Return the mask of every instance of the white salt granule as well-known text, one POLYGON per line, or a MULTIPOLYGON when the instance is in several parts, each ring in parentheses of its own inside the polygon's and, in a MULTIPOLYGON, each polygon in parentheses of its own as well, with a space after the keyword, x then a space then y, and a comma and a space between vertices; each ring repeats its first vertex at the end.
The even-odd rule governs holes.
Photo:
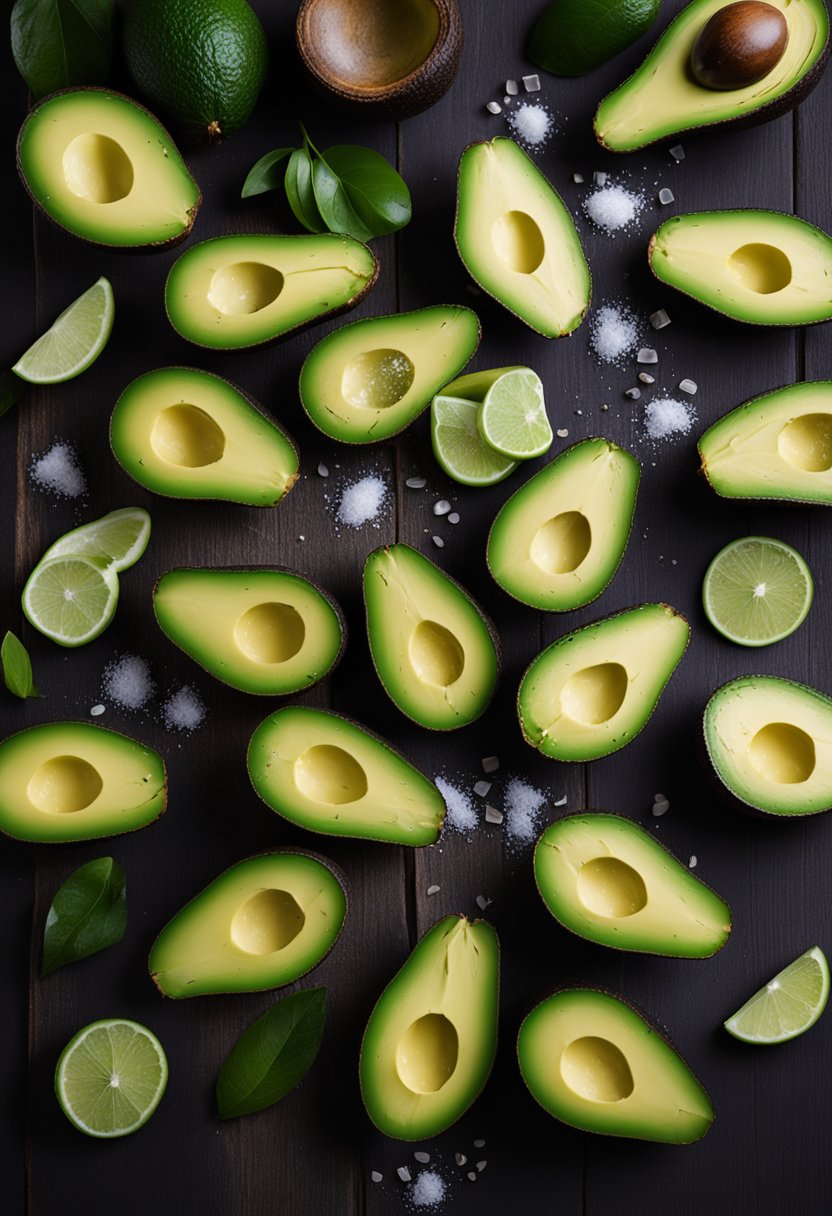
POLYGON ((74 448, 65 441, 56 441, 47 451, 33 460, 31 468, 31 478, 37 488, 68 498, 77 498, 84 494, 87 488, 85 476, 74 448))
POLYGON ((114 660, 105 668, 102 678, 102 690, 105 696, 122 708, 133 710, 141 709, 153 694, 154 685, 147 662, 137 655, 127 654, 114 660))
POLYGON ((163 709, 164 725, 171 730, 179 730, 190 732, 198 728, 204 720, 206 715, 206 708, 200 697, 191 686, 185 685, 170 696, 166 702, 163 709))
POLYGON ((343 490, 338 509, 338 520, 346 526, 356 528, 376 518, 383 504, 387 494, 387 485, 379 475, 371 474, 349 485, 343 490))
POLYGON ((473 829, 477 826, 478 818, 477 813, 471 801, 467 795, 442 777, 436 776, 434 781, 446 804, 447 811, 445 822, 446 827, 459 832, 465 832, 473 829))
POLYGON ((584 210, 590 220, 603 231, 610 233, 626 228, 636 217, 644 205, 643 195, 634 193, 620 185, 610 184, 593 191, 584 201, 584 210))
POLYGON ((439 1205, 445 1197, 446 1185, 443 1179, 436 1171, 429 1170, 420 1172, 410 1190, 410 1199, 414 1206, 421 1207, 434 1207, 439 1205))
POLYGON ((504 795, 504 810, 507 836, 517 844, 526 844, 536 837, 539 814, 546 800, 542 792, 518 778, 512 778, 507 784, 504 795))
POLYGON ((685 402, 670 398, 659 398, 648 403, 645 409, 645 428, 649 437, 656 440, 688 432, 695 421, 696 414, 692 406, 685 402))
POLYGON ((507 116, 507 121, 514 135, 523 143, 533 148, 542 146, 552 133, 553 125, 553 117, 543 105, 539 104, 523 103, 507 116))
POLYGON ((593 315, 590 325, 590 342, 593 352, 601 362, 617 364, 637 345, 639 338, 639 326, 633 313, 623 305, 607 304, 598 309, 593 315))

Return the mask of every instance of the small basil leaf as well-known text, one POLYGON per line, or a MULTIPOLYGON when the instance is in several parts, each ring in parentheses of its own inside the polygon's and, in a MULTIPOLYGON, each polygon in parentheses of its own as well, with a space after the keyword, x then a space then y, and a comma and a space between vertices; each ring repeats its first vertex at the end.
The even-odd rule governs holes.
POLYGON ((38 697, 39 694, 34 682, 30 657, 24 645, 11 631, 7 631, 0 647, 0 660, 6 687, 12 694, 22 699, 38 697))
POLYGON ((291 156, 294 149, 290 147, 277 149, 266 154, 258 160, 250 171, 244 183, 241 193, 242 198, 250 197, 263 193, 279 189, 283 183, 283 174, 278 171, 284 160, 291 156))
POLYGON ((115 0, 17 0, 11 13, 11 45, 16 66, 31 92, 37 97, 66 87, 107 83, 110 74, 114 41, 115 0))
POLYGON ((329 149, 322 155, 328 168, 339 177, 352 207, 373 236, 380 236, 400 229, 410 221, 412 213, 410 193, 405 182, 384 157, 371 149, 362 146, 340 145, 329 149))
POLYGON ((323 159, 316 159, 312 165, 312 179, 315 198, 319 211, 330 232, 346 234, 360 241, 367 241, 374 235, 354 209, 339 177, 332 172, 323 159))
POLYGON ((284 181, 286 194, 291 208, 299 223, 311 233, 320 233, 326 231, 326 226, 318 210, 312 186, 312 162, 306 147, 295 150, 289 158, 284 181))
POLYGON ((30 386, 28 382, 23 380, 10 370, 0 375, 0 418, 22 398, 30 386))
POLYGON ((126 891, 124 874, 117 862, 108 856, 87 863, 72 873, 57 891, 47 914, 44 933, 42 975, 46 976, 61 966, 96 953, 120 941, 124 935, 127 925, 126 891))
POLYGON ((279 1101, 295 1087, 313 1063, 319 1050, 326 1018, 326 987, 297 991, 278 1001, 243 1033, 222 1066, 217 1080, 216 1093, 219 1116, 224 1119, 254 1113, 279 1101))

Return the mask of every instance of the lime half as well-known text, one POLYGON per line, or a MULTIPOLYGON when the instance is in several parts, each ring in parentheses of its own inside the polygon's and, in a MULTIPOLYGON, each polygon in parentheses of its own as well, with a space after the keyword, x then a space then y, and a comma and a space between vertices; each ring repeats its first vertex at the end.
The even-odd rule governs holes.
POLYGON ((459 398, 440 395, 433 398, 431 410, 431 433, 434 453, 439 464, 451 478, 465 485, 488 486, 503 480, 516 466, 516 462, 500 455, 483 440, 478 430, 477 416, 481 407, 478 403, 459 398))
POLYGON ((518 368, 507 371, 496 380, 487 391, 478 416, 479 432, 488 445, 503 456, 516 460, 530 459, 544 454, 551 446, 553 434, 546 411, 542 382, 535 372, 527 368, 518 368))
POLYGON ((29 577, 22 593, 22 607, 27 618, 36 629, 60 645, 74 647, 82 645, 99 636, 111 621, 118 601, 119 587, 117 574, 109 564, 92 557, 68 556, 51 558, 38 564, 29 577))
POLYGON ((107 1019, 92 1023, 79 1031, 65 1047, 56 1065, 55 1088, 60 1106, 74 1126, 88 1135, 100 1138, 113 1138, 131 1134, 146 1123, 157 1107, 164 1093, 168 1077, 168 1064, 163 1048, 154 1034, 139 1023, 125 1019, 107 1019))
POLYGON ((66 533, 55 541, 45 552, 41 561, 67 556, 89 556, 109 563, 114 571, 120 572, 133 565, 144 553, 150 535, 151 521, 148 512, 142 508, 131 507, 119 509, 66 533))
POLYGON ((813 594, 812 576, 803 558, 789 544, 767 537, 748 537, 734 541, 721 550, 710 563, 703 582, 703 605, 709 621, 721 635, 738 644, 751 647, 763 646, 779 641, 794 632, 804 620, 811 606, 813 594))
POLYGON ((21 357, 12 369, 17 376, 29 382, 39 384, 59 383, 77 376, 92 364, 106 345, 112 329, 114 314, 114 302, 112 288, 108 280, 102 277, 63 311, 54 323, 21 357))
POLYGON ((732 1036, 746 1042, 760 1044, 780 1043, 797 1037, 810 1028, 820 1017, 826 1005, 830 987, 829 967, 823 951, 816 946, 807 951, 779 973, 743 1005, 723 1026, 732 1036))

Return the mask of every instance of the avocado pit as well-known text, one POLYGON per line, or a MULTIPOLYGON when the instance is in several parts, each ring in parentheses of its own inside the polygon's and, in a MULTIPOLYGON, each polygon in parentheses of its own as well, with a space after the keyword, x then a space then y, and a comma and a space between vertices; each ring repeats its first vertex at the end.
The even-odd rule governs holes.
POLYGON ((578 873, 576 886, 579 900, 588 910, 596 915, 610 919, 626 918, 642 910, 647 904, 647 890, 642 876, 632 867, 620 859, 612 856, 600 856, 585 862, 578 873))
POLYGON ((704 87, 715 90, 736 90, 755 84, 769 74, 783 57, 789 40, 789 30, 786 18, 780 10, 760 0, 741 0, 717 10, 702 28, 693 45, 690 64, 694 78, 704 87))
POLYGON ((62 159, 62 170, 67 187, 77 197, 94 204, 105 205, 121 200, 130 193, 134 182, 134 168, 128 156, 120 144, 108 136, 96 133, 82 133, 74 137, 65 148, 62 159))
POLYGON ((792 279, 792 267, 788 256, 780 249, 771 245, 760 243, 751 243, 743 246, 734 251, 728 259, 728 268, 735 280, 743 287, 757 294, 767 295, 776 293, 788 286, 792 279))
POLYGON ((345 750, 334 745, 320 744, 306 749, 294 763, 294 781, 301 793, 314 801, 337 805, 356 802, 368 792, 367 774, 357 760, 345 750))
POLYGON ((569 1043, 561 1053, 560 1068, 562 1079, 570 1090, 588 1101, 598 1103, 617 1103, 629 1097, 635 1089, 632 1073, 626 1058, 619 1048, 609 1040, 595 1036, 584 1036, 569 1043))
POLYGON ((44 762, 36 769, 27 786, 27 795, 31 803, 40 811, 51 814, 71 814, 84 810, 94 802, 103 789, 103 780, 97 769, 82 757, 70 755, 65 755, 52 758, 44 762))
POLYGON ((778 453, 789 465, 809 473, 826 472, 832 467, 832 415, 815 413, 801 415, 791 419, 784 425, 778 437, 778 453))
POLYGON ((565 574, 574 572, 581 564, 589 552, 592 541, 591 525, 585 515, 578 511, 567 511, 548 519, 535 533, 530 546, 530 555, 534 563, 549 574, 565 574))
POLYGON ((217 463, 225 452, 225 434, 213 418, 201 407, 185 402, 166 407, 155 417, 150 434, 150 445, 156 456, 167 464, 179 467, 199 468, 217 463))
POLYGON ((411 664, 419 679, 440 687, 448 687, 457 681, 462 674, 465 663, 464 651, 457 638, 446 628, 435 621, 422 620, 411 634, 408 651, 411 664))
POLYGON ((260 955, 270 954, 285 948, 298 936, 305 924, 305 914, 291 893, 283 889, 267 888, 255 893, 238 906, 232 918, 230 934, 233 944, 244 953, 260 955))
POLYGON ((622 665, 614 662, 595 665, 579 670, 565 682, 560 696, 561 707, 564 713, 575 722, 588 726, 599 725, 610 720, 619 710, 626 696, 629 680, 626 670, 622 665))
POLYGON ((545 256, 545 242, 542 231, 535 220, 528 213, 518 210, 510 210, 499 216, 492 225, 491 238, 496 255, 510 270, 522 274, 531 274, 538 269, 545 256))
POLYGON ((757 731, 748 744, 748 753, 751 764, 765 780, 779 784, 799 784, 808 780, 814 771, 816 763, 816 750, 813 738, 800 728, 787 722, 770 723, 757 731))
POLYGON ((458 1033, 454 1025, 445 1015, 438 1013, 429 1013, 415 1020, 408 1028, 397 1045, 396 1054, 396 1069, 402 1082, 408 1089, 417 1094, 429 1094, 438 1092, 452 1076, 457 1066, 459 1051, 458 1033))
POLYGON ((359 408, 386 409, 396 405, 409 391, 415 376, 414 364, 402 351, 393 349, 378 349, 363 352, 345 367, 342 378, 341 392, 346 401, 359 408))
POLYGON ((298 654, 305 640, 306 630, 303 618, 293 605, 280 602, 265 602, 256 605, 244 612, 236 621, 233 628, 234 640, 239 650, 255 663, 266 665, 284 663, 298 654))
POLYGON ((212 275, 207 295, 208 302, 221 313, 226 316, 250 315, 261 311, 273 303, 281 294, 284 284, 284 276, 276 267, 260 262, 246 261, 233 263, 219 268, 212 275))

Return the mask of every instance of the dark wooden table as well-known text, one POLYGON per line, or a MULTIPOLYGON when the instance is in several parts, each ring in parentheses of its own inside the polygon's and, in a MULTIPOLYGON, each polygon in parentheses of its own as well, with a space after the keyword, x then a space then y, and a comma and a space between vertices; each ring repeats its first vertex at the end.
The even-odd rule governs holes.
POLYGON ((565 619, 514 605, 489 579, 483 555, 489 521, 529 470, 490 490, 463 489, 443 477, 431 455, 426 416, 397 441, 366 449, 343 449, 315 432, 300 408, 295 385, 301 360, 329 325, 263 351, 216 355, 187 346, 165 322, 161 287, 174 255, 117 256, 79 242, 33 214, 13 171, 13 141, 27 101, 5 48, 0 88, 3 159, 2 358, 6 366, 72 299, 103 273, 115 286, 116 324, 110 345, 89 374, 60 387, 34 392, 0 424, 2 627, 18 630, 31 650, 42 699, 24 704, 2 696, 3 732, 61 718, 88 719, 106 662, 125 650, 148 659, 160 690, 191 681, 209 706, 207 723, 190 737, 165 732, 158 711, 123 713, 110 703, 101 721, 162 749, 170 768, 170 808, 158 825, 111 842, 49 848, 4 841, 0 850, 3 1211, 37 1216, 185 1214, 196 1216, 378 1216, 404 1210, 405 1190, 394 1173, 419 1148, 387 1140, 372 1128, 361 1106, 356 1070, 360 1035, 374 1000, 421 933, 443 913, 477 914, 476 895, 485 895, 503 946, 502 1040, 494 1073, 482 1097, 456 1127, 426 1146, 449 1185, 447 1209, 460 1213, 586 1216, 759 1216, 773 1211, 818 1216, 830 1210, 832 1015, 791 1045, 756 1050, 729 1039, 720 1024, 763 981, 811 944, 830 947, 830 819, 774 825, 745 819, 716 801, 696 763, 696 740, 703 703, 718 683, 746 672, 775 673, 832 689, 829 519, 822 509, 721 503, 696 475, 695 438, 708 422, 753 394, 799 379, 832 376, 829 329, 757 330, 725 321, 652 282, 644 258, 648 234, 670 212, 746 205, 780 208, 829 228, 830 76, 796 114, 748 132, 717 132, 683 140, 687 158, 677 166, 663 148, 618 158, 601 153, 590 132, 593 105, 640 60, 652 36, 586 78, 545 80, 541 97, 562 120, 539 162, 577 215, 584 195, 572 172, 628 174, 649 200, 636 232, 611 239, 579 220, 594 277, 594 301, 626 299, 642 316, 666 306, 674 323, 656 336, 658 389, 673 391, 684 375, 698 381, 698 427, 678 442, 646 443, 638 405, 623 398, 636 371, 599 367, 589 355, 586 323, 571 340, 548 343, 470 287, 452 240, 456 163, 467 142, 506 130, 483 106, 530 67, 522 47, 541 0, 462 0, 467 44, 456 84, 438 106, 402 125, 349 120, 312 97, 296 68, 291 35, 294 3, 257 1, 273 53, 270 79, 251 123, 226 145, 189 156, 205 196, 194 239, 227 232, 293 230, 274 197, 239 201, 246 169, 267 149, 293 142, 302 116, 319 144, 364 141, 397 163, 412 189, 415 219, 400 235, 375 242, 383 266, 378 286, 353 316, 369 316, 441 301, 474 305, 484 326, 475 368, 528 362, 543 376, 552 421, 573 439, 601 433, 635 450, 645 466, 636 524, 622 569, 599 602, 565 619), (250 731, 276 703, 230 691, 202 673, 160 635, 152 617, 150 591, 159 574, 178 564, 285 563, 319 580, 343 603, 352 633, 337 674, 300 700, 344 711, 380 730, 425 770, 471 788, 484 755, 500 754, 500 775, 521 775, 555 800, 621 812, 647 826, 732 904, 735 928, 729 944, 710 962, 688 962, 622 955, 572 939, 549 917, 532 889, 530 854, 505 850, 500 828, 482 825, 469 839, 451 833, 425 852, 309 836, 267 811, 249 787, 243 758, 250 731), (270 993, 166 1002, 148 980, 145 957, 156 932, 187 899, 237 859, 280 844, 322 847, 350 876, 351 906, 346 931, 331 957, 305 982, 329 985, 331 1007, 324 1048, 300 1089, 265 1113, 223 1124, 213 1114, 216 1069, 241 1031, 274 1000, 270 993), (678 1148, 586 1136, 555 1123, 534 1104, 516 1072, 514 1042, 520 1016, 542 990, 568 978, 602 984, 632 1000, 664 1026, 713 1096, 717 1121, 702 1143, 678 1148), (130 483, 108 452, 108 418, 117 394, 137 373, 180 361, 220 372, 245 385, 298 438, 303 479, 277 510, 166 501, 130 483), (360 601, 360 566, 370 548, 396 539, 416 545, 469 587, 498 622, 506 661, 498 697, 481 722, 450 736, 429 734, 392 709, 370 669, 360 601), (575 625, 648 598, 668 600, 692 620, 693 642, 647 730, 624 752, 581 769, 544 761, 522 742, 513 710, 517 679, 541 646, 575 625), (131 503, 150 509, 154 533, 145 558, 125 576, 116 620, 100 639, 78 652, 64 652, 22 623, 17 595, 45 544, 74 524, 131 503), (51 1077, 61 1046, 84 1023, 111 1014, 136 1017, 157 1031, 171 1060, 169 1089, 153 1121, 133 1138, 103 1144, 75 1133, 54 1102, 51 1077), (815 573, 816 603, 799 633, 768 651, 748 652, 718 639, 702 616, 698 590, 707 561, 723 543, 748 533, 771 534, 797 545, 815 573), (121 945, 40 980, 39 946, 46 909, 58 884, 80 863, 110 852, 127 873, 131 924, 121 945), (89 496, 80 506, 42 496, 29 484, 28 463, 57 436, 75 443, 89 477, 89 496), (370 469, 387 479, 393 503, 377 526, 335 533, 325 494, 370 469), (475 1185, 453 1162, 456 1150, 489 1163, 475 1185), (456 528, 433 518, 432 503, 449 497, 462 518, 456 528), (672 804, 661 821, 650 815, 656 791, 672 804), (663 184, 677 196, 668 209, 654 201, 663 184), (421 493, 403 484, 417 473, 428 479, 421 493))

